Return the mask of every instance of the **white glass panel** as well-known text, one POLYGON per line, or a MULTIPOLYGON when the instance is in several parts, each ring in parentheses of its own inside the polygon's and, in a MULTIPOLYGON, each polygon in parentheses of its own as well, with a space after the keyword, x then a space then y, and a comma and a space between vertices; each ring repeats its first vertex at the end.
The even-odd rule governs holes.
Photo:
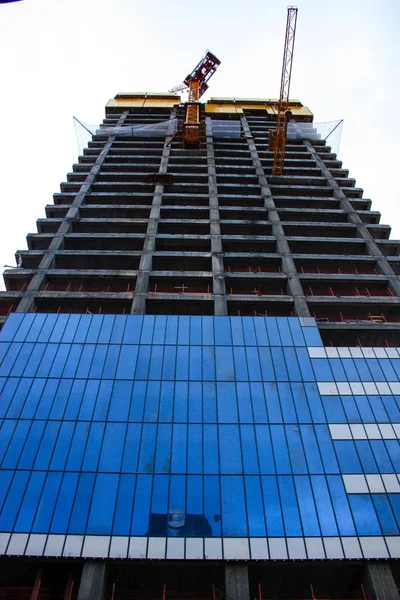
POLYGON ((205 544, 205 551, 204 551, 206 559, 222 559, 222 542, 221 538, 205 538, 204 542, 205 544))
POLYGON ((246 560, 250 558, 249 549, 249 542, 248 538, 223 538, 224 552, 224 558, 229 560, 230 559, 242 559, 246 560))
POLYGON ((390 537, 386 537, 385 540, 388 547, 391 558, 400 558, 400 537, 398 536, 394 536, 390 537))
POLYGON ((342 537, 341 539, 346 559, 347 558, 363 558, 360 546, 358 540, 358 538, 354 537, 342 537))
POLYGON ((47 538, 47 534, 31 534, 28 543, 25 554, 30 555, 41 556, 43 553, 47 538))
POLYGON ((373 537, 360 537, 359 539, 365 558, 389 558, 389 554, 383 537, 375 536, 373 537))
POLYGON ((57 556, 61 557, 65 539, 65 535, 51 535, 51 533, 48 537, 44 553, 45 556, 57 556))
POLYGON ((306 559, 307 557, 303 538, 287 538, 288 550, 289 554, 289 558, 294 559, 306 559))
POLYGON ((337 559, 344 558, 343 550, 340 542, 340 538, 334 537, 330 538, 326 536, 323 540, 325 548, 326 556, 328 559, 332 559, 336 558, 337 559))
POLYGON ((287 559, 287 551, 285 539, 279 538, 268 538, 270 554, 271 559, 287 559))
POLYGON ((167 559, 184 559, 185 553, 185 538, 177 538, 171 537, 167 539, 167 559))
POLYGON ((11 537, 7 550, 7 555, 23 555, 26 547, 29 534, 13 533, 11 537))
POLYGON ((63 556, 68 557, 80 557, 84 536, 68 535, 66 538, 63 554, 63 556))
POLYGON ((148 537, 130 537, 129 551, 128 558, 146 558, 147 550, 147 543, 148 537))
POLYGON ((308 559, 314 559, 325 558, 325 552, 323 544, 321 538, 305 538, 305 542, 307 551, 308 559))
POLYGON ((107 558, 109 549, 110 541, 110 536, 98 536, 90 535, 85 537, 82 553, 82 557, 95 558, 107 558))
POLYGON ((127 558, 129 538, 127 537, 111 536, 111 544, 109 554, 109 558, 127 558))
POLYGON ((251 557, 253 560, 260 559, 268 559, 269 557, 267 541, 265 538, 250 538, 251 557))
POLYGON ((166 538, 153 538, 149 537, 148 543, 147 558, 157 558, 161 559, 165 558, 166 538))
POLYGON ((203 538, 186 538, 186 559, 203 559, 204 555, 203 538))

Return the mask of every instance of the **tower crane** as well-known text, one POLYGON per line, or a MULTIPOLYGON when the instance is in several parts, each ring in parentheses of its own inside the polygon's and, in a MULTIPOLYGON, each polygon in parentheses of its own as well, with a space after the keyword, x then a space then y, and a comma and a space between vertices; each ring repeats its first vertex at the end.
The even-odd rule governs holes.
POLYGON ((182 126, 184 145, 189 147, 198 146, 200 139, 200 110, 199 99, 205 93, 208 88, 208 82, 220 64, 220 60, 213 54, 208 50, 191 73, 185 78, 183 83, 169 90, 169 92, 176 92, 188 89, 188 100, 186 104, 186 108, 185 119, 182 126))
POLYGON ((293 6, 288 7, 284 49, 281 80, 280 93, 278 105, 277 122, 276 129, 270 130, 269 143, 269 150, 274 152, 272 175, 281 175, 283 170, 284 163, 287 129, 287 124, 292 114, 288 111, 289 103, 289 96, 292 68, 295 38, 298 8, 293 6))

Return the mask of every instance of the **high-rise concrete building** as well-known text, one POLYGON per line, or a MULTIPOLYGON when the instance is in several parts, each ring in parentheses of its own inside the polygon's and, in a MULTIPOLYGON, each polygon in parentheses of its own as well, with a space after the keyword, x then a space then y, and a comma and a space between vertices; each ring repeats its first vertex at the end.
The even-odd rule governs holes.
POLYGON ((291 102, 292 117, 283 176, 271 177, 272 153, 268 151, 268 133, 276 120, 276 102, 266 99, 214 98, 201 106, 202 139, 198 148, 184 148, 179 133, 184 110, 179 96, 168 94, 119 94, 106 105, 106 118, 38 225, 38 233, 28 235, 28 249, 17 252, 17 267, 4 272, 7 291, 0 294, 0 517, 0 585, 3 600, 17 597, 83 599, 168 598, 354 598, 398 598, 400 543, 400 282, 399 242, 388 239, 390 232, 325 141, 317 137, 311 112, 298 101, 291 102))

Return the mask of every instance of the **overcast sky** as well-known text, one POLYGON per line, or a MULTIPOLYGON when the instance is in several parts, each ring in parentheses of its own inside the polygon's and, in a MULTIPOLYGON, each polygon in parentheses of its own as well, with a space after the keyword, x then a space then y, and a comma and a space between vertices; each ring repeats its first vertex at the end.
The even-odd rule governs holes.
MULTIPOLYGON (((36 231, 35 219, 45 217, 44 206, 49 203, 78 156, 72 116, 93 124, 103 120, 105 103, 119 91, 162 92, 179 83, 195 65, 208 47, 223 62, 210 83, 209 95, 222 96, 278 97, 279 90, 287 1, 250 0, 203 0, 195 3, 184 0, 25 0, 16 3, 0 5, 1 109, 0 180, 2 198, 0 224, 0 264, 15 265, 14 251, 26 248, 25 234, 36 231)), ((392 238, 400 238, 399 202, 400 198, 398 149, 399 123, 397 104, 400 97, 400 55, 399 48, 400 0, 334 0, 298 0, 299 9, 291 91, 291 97, 300 99, 314 114, 315 121, 344 120, 339 157, 373 203, 372 208, 382 213, 381 222, 392 225, 392 238)))

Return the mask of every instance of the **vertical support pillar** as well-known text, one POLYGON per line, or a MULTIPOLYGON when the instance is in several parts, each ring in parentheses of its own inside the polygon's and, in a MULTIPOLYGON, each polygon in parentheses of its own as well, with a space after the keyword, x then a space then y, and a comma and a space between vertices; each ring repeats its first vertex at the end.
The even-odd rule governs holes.
POLYGON ((213 141, 212 132, 212 123, 210 117, 206 117, 206 138, 207 160, 208 175, 210 228, 212 259, 213 284, 214 304, 214 315, 228 315, 224 271, 223 252, 221 238, 219 207, 216 176, 216 170, 213 141))
MULTIPOLYGON (((140 260, 131 310, 131 314, 145 314, 146 301, 149 279, 152 268, 152 256, 156 247, 156 238, 164 189, 164 184, 156 183, 153 198, 152 204, 146 232, 143 249, 140 260)), ((170 141, 173 134, 172 123, 176 116, 176 110, 172 109, 170 116, 171 121, 165 141, 158 173, 165 175, 167 172, 171 146, 167 145, 170 141)))
POLYGON ((248 569, 247 564, 233 563, 225 563, 225 596, 231 600, 250 600, 249 584, 248 577, 248 569))
POLYGON ((368 597, 372 600, 399 600, 400 597, 398 589, 391 570, 390 564, 385 562, 368 562, 365 567, 364 576, 364 587, 368 597))
POLYGON ((268 218, 272 227, 272 233, 276 239, 277 251, 280 254, 282 263, 282 271, 286 276, 290 295, 293 297, 294 307, 296 316, 308 317, 310 314, 307 303, 288 242, 281 223, 280 219, 260 158, 245 115, 242 115, 242 126, 248 145, 255 170, 261 189, 261 195, 264 200, 264 205, 268 212, 268 218))
MULTIPOLYGON (((59 227, 41 261, 35 274, 32 278, 15 312, 30 312, 34 309, 35 298, 41 286, 44 281, 48 270, 50 269, 57 251, 61 249, 64 242, 64 238, 66 234, 70 233, 72 222, 79 218, 79 210, 85 199, 101 168, 114 141, 116 136, 109 137, 103 148, 89 172, 66 215, 59 227)), ((116 127, 121 127, 130 111, 124 111, 117 123, 116 127)))
POLYGON ((78 600, 103 600, 105 595, 105 587, 106 563, 102 562, 86 561, 84 564, 78 594, 78 600))
POLYGON ((369 255, 374 257, 382 274, 387 276, 389 285, 393 292, 400 297, 400 279, 393 270, 386 257, 382 252, 366 226, 361 219, 358 213, 336 181, 334 177, 309 140, 303 140, 304 144, 314 160, 317 166, 321 171, 323 176, 326 178, 328 186, 332 189, 334 197, 340 201, 341 207, 348 215, 349 222, 356 225, 358 236, 365 242, 369 255))

